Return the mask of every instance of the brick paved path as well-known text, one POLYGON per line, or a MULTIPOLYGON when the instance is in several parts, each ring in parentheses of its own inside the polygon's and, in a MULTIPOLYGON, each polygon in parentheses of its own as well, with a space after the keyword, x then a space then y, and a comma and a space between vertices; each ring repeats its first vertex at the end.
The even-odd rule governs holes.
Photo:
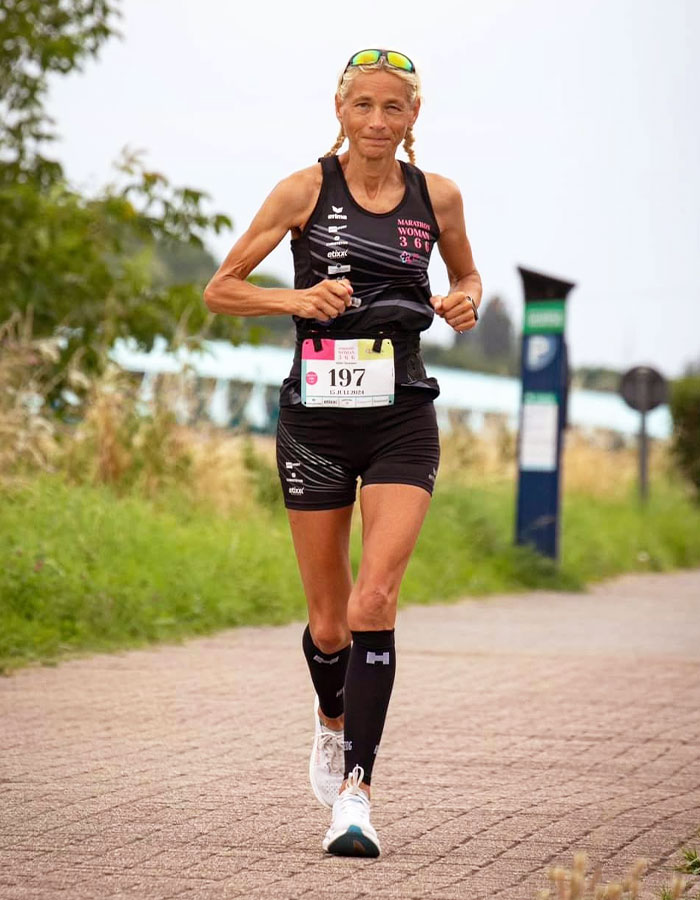
POLYGON ((574 849, 585 849, 611 879, 641 854, 652 861, 642 900, 657 898, 681 846, 695 843, 700 819, 700 571, 663 576, 627 577, 581 596, 540 593, 404 611, 399 621, 397 683, 376 773, 373 815, 385 852, 378 861, 329 858, 319 849, 328 814, 315 803, 306 782, 312 696, 299 649, 301 626, 232 631, 179 646, 78 660, 0 679, 0 896, 3 900, 109 898, 357 898, 534 900, 551 863, 569 863, 574 849))

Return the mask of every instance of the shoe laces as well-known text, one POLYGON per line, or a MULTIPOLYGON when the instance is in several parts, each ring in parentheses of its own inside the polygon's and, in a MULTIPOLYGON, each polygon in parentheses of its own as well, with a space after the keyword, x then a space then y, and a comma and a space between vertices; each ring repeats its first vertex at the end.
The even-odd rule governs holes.
POLYGON ((357 764, 347 776, 345 789, 340 793, 339 799, 344 807, 360 805, 363 810, 367 810, 369 806, 369 799, 365 791, 360 788, 364 777, 364 769, 357 764))
POLYGON ((318 739, 318 744, 319 750, 325 759, 327 763, 329 771, 336 772, 343 768, 344 762, 343 733, 339 731, 335 731, 322 725, 318 739))

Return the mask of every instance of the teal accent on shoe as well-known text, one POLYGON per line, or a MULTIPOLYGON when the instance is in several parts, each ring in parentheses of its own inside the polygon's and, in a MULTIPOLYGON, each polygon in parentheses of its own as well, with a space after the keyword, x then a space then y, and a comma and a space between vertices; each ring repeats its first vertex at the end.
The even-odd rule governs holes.
POLYGON ((361 829, 357 826, 351 825, 344 834, 338 836, 328 847, 328 852, 337 855, 367 857, 379 857, 379 849, 375 843, 369 838, 365 836, 361 829))

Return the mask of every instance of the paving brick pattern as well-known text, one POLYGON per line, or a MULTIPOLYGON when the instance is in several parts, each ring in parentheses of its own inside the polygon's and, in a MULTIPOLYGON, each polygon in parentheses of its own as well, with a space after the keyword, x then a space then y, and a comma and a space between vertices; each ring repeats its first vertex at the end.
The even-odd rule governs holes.
POLYGON ((699 843, 700 809, 700 571, 661 576, 626 577, 582 595, 539 593, 403 611, 398 624, 398 678, 374 780, 373 817, 385 851, 377 861, 325 857, 319 847, 329 816, 315 801, 306 782, 313 699, 300 650, 301 626, 237 630, 178 646, 81 659, 0 679, 0 897, 4 900, 110 898, 257 898, 400 898, 404 900, 535 900, 552 864, 570 864, 574 850, 585 849, 607 879, 620 876, 639 855, 652 865, 639 900, 658 900, 660 886, 669 881, 681 847, 699 843))

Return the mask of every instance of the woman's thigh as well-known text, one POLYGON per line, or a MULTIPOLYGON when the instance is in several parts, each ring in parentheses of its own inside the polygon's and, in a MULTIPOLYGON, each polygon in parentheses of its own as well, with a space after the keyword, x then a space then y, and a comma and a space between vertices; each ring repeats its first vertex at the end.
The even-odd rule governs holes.
POLYGON ((350 531, 353 505, 327 510, 287 510, 298 564, 308 606, 310 630, 315 643, 323 652, 333 652, 348 643, 350 638, 347 622, 347 605, 352 587, 352 577, 349 554, 350 531))
POLYGON ((352 630, 390 629, 394 627, 400 585, 430 503, 431 495, 427 490, 413 485, 397 483, 393 484, 370 484, 361 489, 361 504, 363 528, 362 555, 360 566, 348 607, 348 623, 352 630))

